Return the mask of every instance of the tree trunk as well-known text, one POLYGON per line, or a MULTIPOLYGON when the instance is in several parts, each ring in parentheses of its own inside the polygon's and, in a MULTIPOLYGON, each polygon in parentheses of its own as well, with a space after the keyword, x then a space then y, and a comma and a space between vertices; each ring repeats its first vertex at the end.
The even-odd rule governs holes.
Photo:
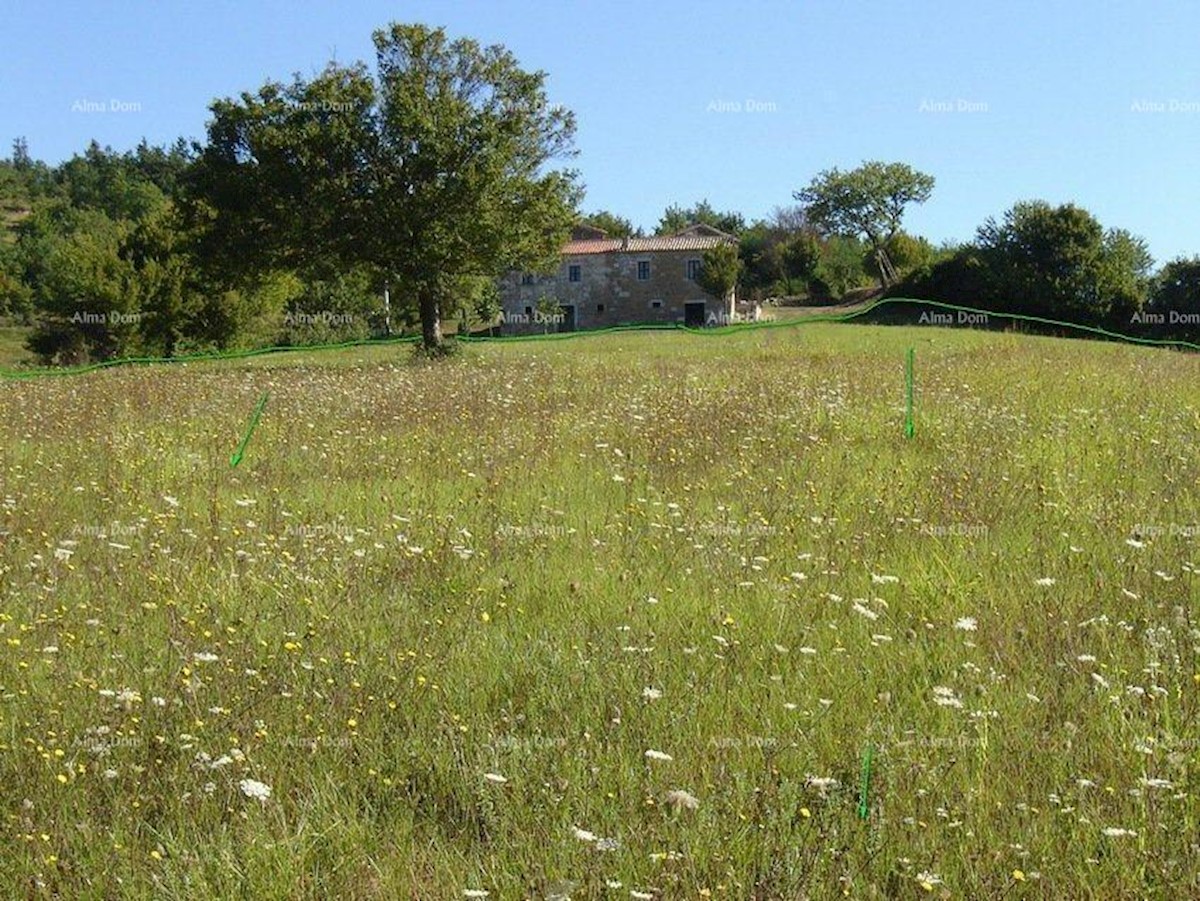
POLYGON ((885 247, 881 245, 877 245, 875 249, 876 260, 880 271, 882 287, 887 288, 897 280, 897 274, 886 251, 885 247))
POLYGON ((432 289, 426 288, 421 291, 419 304, 423 343, 426 350, 437 350, 441 348, 443 342, 440 319, 441 310, 438 296, 432 289))

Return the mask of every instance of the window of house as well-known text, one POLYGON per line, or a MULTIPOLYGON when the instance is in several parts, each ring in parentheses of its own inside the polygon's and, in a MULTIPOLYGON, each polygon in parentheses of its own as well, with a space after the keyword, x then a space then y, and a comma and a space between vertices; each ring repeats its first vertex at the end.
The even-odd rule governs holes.
POLYGON ((570 265, 568 268, 568 281, 574 283, 581 282, 581 267, 578 265, 570 265))
POLYGON ((524 309, 525 315, 527 317, 531 317, 534 309, 530 306, 526 306, 524 309))
POLYGON ((535 278, 533 274, 523 274, 521 281, 522 285, 533 285, 535 282, 535 278))
POLYGON ((703 262, 699 259, 689 259, 686 263, 686 277, 690 280, 697 280, 703 262))
POLYGON ((662 300, 651 300, 651 308, 656 309, 661 309, 662 305, 662 300))
POLYGON ((597 314, 602 314, 605 310, 604 304, 597 304, 596 310, 597 314))
POLYGON ((650 276, 650 261, 638 261, 637 266, 637 279, 644 281, 649 280, 650 276))

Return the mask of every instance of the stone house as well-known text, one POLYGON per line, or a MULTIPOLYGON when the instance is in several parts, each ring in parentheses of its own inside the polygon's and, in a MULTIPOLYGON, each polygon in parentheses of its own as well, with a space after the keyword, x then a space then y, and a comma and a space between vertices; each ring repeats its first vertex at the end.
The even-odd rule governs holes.
POLYGON ((551 276, 513 272, 500 279, 503 334, 524 334, 642 324, 680 324, 692 327, 729 324, 737 318, 734 291, 726 298, 713 297, 702 288, 697 280, 705 251, 725 243, 736 244, 736 238, 706 225, 693 225, 671 236, 610 238, 600 229, 577 225, 562 251, 559 269, 551 276), (560 310, 554 314, 539 313, 538 306, 543 297, 555 300, 560 310))

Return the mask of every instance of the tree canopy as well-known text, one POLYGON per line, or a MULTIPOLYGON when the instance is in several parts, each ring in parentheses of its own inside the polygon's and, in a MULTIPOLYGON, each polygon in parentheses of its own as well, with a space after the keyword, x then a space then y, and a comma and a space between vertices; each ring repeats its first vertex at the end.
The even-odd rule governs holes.
POLYGON ((744 217, 736 211, 719 212, 705 199, 688 208, 673 204, 667 207, 655 230, 655 235, 667 235, 676 233, 692 224, 705 224, 732 235, 739 235, 746 227, 744 217))
POLYGON ((807 187, 794 193, 794 198, 804 204, 808 220, 830 233, 850 237, 863 236, 875 254, 884 287, 895 280, 896 272, 887 252, 887 244, 900 230, 904 213, 910 205, 924 203, 932 194, 934 178, 906 164, 871 161, 845 173, 834 167, 817 175, 807 187))
POLYGON ((642 237, 642 228, 636 228, 629 219, 605 210, 601 210, 586 215, 580 220, 582 224, 603 230, 611 238, 642 237))
POLYGON ((375 32, 376 72, 373 77, 364 64, 331 65, 311 81, 296 76, 288 86, 270 81, 256 93, 213 103, 207 141, 190 179, 191 214, 208 222, 209 254, 225 256, 248 268, 285 265, 302 269, 328 260, 365 267, 418 304, 425 348, 436 351, 442 346, 441 314, 454 307, 465 282, 511 269, 546 269, 569 233, 580 192, 574 170, 553 168, 552 163, 573 156, 574 115, 546 101, 544 72, 525 72, 507 49, 465 39, 450 40, 443 29, 397 24, 375 32))
POLYGON ((1042 315, 1094 316, 1101 319, 1126 317, 1145 303, 1151 259, 1144 242, 1121 229, 1105 230, 1090 212, 1071 203, 1055 207, 1042 200, 1016 203, 999 221, 991 217, 978 230, 976 243, 988 267, 995 287, 993 301, 1005 300, 1015 309, 1042 315))
POLYGON ((733 244, 721 244, 708 250, 703 254, 701 269, 698 280, 702 288, 718 299, 727 300, 731 295, 737 282, 742 266, 737 246, 733 244))

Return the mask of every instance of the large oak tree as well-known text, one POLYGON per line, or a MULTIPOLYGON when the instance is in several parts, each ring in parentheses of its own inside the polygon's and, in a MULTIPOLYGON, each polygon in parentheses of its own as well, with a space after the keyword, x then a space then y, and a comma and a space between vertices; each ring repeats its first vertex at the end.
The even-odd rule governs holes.
POLYGON ((366 266, 391 287, 393 296, 418 306, 425 348, 442 348, 441 317, 457 306, 464 288, 509 269, 544 270, 552 266, 570 229, 580 195, 576 172, 553 164, 574 155, 574 114, 546 101, 545 72, 525 72, 507 49, 464 39, 450 40, 443 29, 395 24, 374 34, 377 67, 373 75, 363 63, 347 66, 332 64, 310 81, 296 75, 289 85, 269 81, 256 93, 214 102, 206 140, 190 178, 191 214, 206 225, 206 250, 235 272, 366 266))

